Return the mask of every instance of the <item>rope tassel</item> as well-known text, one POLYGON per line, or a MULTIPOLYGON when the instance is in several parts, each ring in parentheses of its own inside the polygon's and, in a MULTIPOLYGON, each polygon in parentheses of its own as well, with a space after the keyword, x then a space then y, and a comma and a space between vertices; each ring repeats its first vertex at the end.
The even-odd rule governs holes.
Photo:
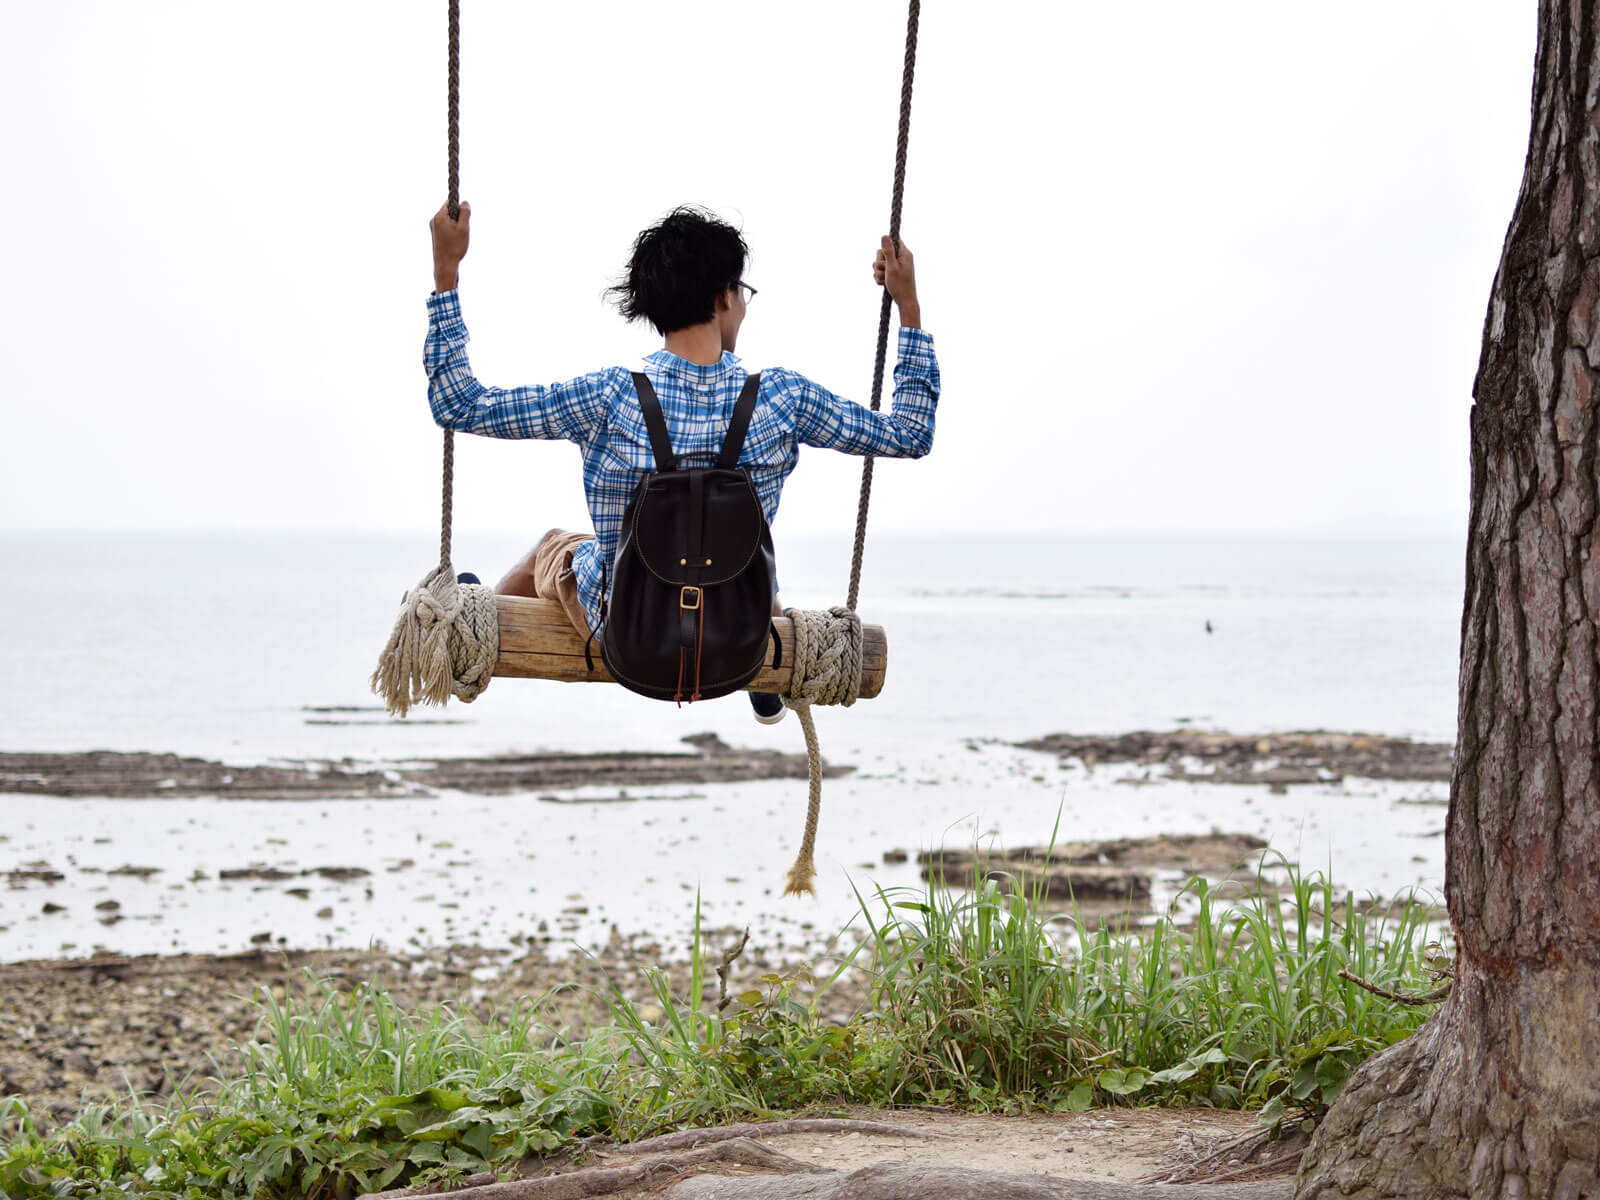
POLYGON ((783 895, 815 894, 814 844, 820 813, 822 774, 822 759, 811 708, 812 704, 852 706, 860 694, 862 666, 862 625, 859 617, 851 608, 836 606, 826 611, 788 610, 794 633, 794 652, 790 690, 783 701, 800 719, 807 747, 809 788, 808 811, 801 847, 787 877, 783 895))
POLYGON ((444 562, 404 595, 400 613, 371 678, 371 690, 382 696, 389 714, 404 717, 412 706, 425 703, 443 705, 453 696, 470 703, 488 686, 499 650, 498 613, 493 589, 482 584, 458 584, 452 566, 444 562))

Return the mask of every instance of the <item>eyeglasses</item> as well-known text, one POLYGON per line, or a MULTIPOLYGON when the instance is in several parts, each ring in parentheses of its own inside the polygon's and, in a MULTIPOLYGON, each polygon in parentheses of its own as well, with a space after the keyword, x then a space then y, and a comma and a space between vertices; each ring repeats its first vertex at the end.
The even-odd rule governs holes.
POLYGON ((746 304, 757 295, 758 289, 741 280, 736 282, 736 286, 743 290, 746 304))

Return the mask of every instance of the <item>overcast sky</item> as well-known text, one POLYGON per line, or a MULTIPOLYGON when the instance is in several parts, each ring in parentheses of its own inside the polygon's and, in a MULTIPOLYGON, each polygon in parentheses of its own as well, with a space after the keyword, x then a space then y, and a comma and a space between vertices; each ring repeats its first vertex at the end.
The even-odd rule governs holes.
MULTIPOLYGON (((925 461, 885 464, 874 492, 874 528, 1334 534, 1465 530, 1468 408, 1484 313, 1526 146, 1536 7, 1532 0, 1354 0, 1334 6, 1269 0, 1020 3, 925 3, 904 220, 945 381, 934 452, 925 461)), ((438 433, 428 417, 420 358, 431 273, 426 221, 444 198, 444 2, 72 3, 6 4, 0 94, 8 119, 5 424, 0 440, 0 528, 208 528, 432 531, 437 519, 438 433)), ((543 4, 463 0, 462 190, 475 218, 461 289, 478 376, 495 385, 551 381, 635 358, 656 343, 602 300, 638 229, 680 202, 707 204, 744 227, 758 289, 739 346, 747 366, 786 365, 866 401, 878 304, 869 261, 887 221, 905 8, 884 2, 543 4)), ((459 438, 456 514, 462 529, 529 530, 585 523, 575 447, 459 438)), ((780 530, 849 527, 857 462, 811 450, 786 491, 780 530)))

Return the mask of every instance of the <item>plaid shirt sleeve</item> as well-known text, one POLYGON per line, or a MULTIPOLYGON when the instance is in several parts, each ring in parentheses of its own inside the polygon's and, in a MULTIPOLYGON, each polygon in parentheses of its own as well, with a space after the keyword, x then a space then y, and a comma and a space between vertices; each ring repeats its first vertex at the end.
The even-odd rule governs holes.
POLYGON ((454 291, 432 294, 428 299, 429 327, 424 349, 424 364, 429 380, 428 398, 434 419, 439 426, 492 437, 515 439, 538 438, 586 442, 603 425, 609 391, 615 384, 615 371, 602 371, 553 385, 506 388, 487 387, 474 377, 466 351, 469 336, 460 311, 459 293, 454 291))
POLYGON ((940 376, 931 335, 924 330, 902 327, 899 331, 891 410, 887 413, 873 411, 866 406, 840 397, 798 374, 782 372, 778 385, 794 403, 796 435, 800 443, 860 455, 918 458, 930 452, 934 434, 935 412, 940 390, 940 376))

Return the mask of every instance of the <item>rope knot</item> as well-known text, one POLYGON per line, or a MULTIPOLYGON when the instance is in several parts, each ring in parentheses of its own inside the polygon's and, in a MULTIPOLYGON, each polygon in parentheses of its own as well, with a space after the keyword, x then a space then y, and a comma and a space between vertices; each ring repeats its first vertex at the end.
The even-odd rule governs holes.
POLYGON ((794 708, 801 702, 825 705, 853 706, 860 694, 862 667, 862 623, 855 610, 842 606, 834 606, 826 611, 788 610, 794 632, 793 672, 790 689, 784 701, 794 708))
POLYGON ((805 737, 808 757, 809 803, 803 842, 787 877, 784 894, 814 894, 814 843, 820 811, 822 758, 811 711, 812 704, 850 706, 860 694, 862 667, 862 625, 858 614, 850 607, 834 606, 826 611, 789 610, 794 636, 791 684, 783 702, 797 713, 805 737))
POLYGON ((499 650, 498 615, 493 589, 484 585, 458 583, 452 566, 445 561, 404 595, 400 613, 370 681, 373 691, 383 696, 388 713, 402 717, 417 703, 445 704, 452 694, 464 702, 472 702, 488 686, 499 650))

